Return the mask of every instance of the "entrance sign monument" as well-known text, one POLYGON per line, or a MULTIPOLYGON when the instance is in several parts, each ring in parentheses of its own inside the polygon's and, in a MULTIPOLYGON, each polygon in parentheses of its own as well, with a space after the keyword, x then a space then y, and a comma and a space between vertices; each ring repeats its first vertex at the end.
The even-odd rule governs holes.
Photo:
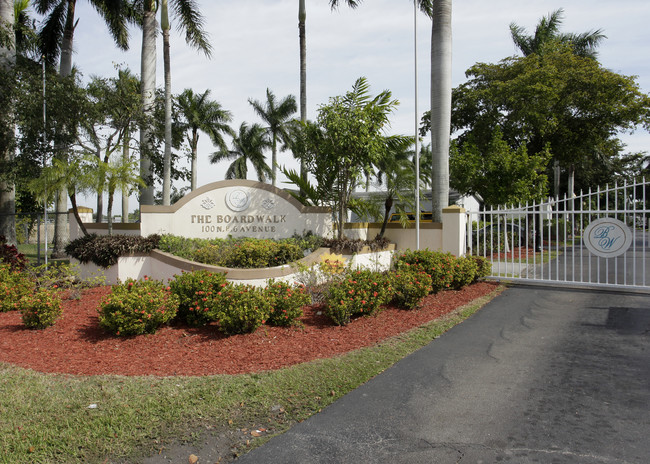
POLYGON ((248 180, 226 180, 205 185, 193 191, 171 206, 141 206, 141 236, 153 234, 170 234, 192 238, 225 238, 229 237, 284 238, 308 232, 327 237, 332 235, 332 218, 329 208, 305 206, 288 193, 271 185, 248 180))

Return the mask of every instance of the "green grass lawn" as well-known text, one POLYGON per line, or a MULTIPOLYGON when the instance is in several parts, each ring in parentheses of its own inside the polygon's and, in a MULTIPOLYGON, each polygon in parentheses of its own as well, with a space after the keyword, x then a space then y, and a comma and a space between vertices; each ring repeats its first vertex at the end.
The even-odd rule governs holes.
MULTIPOLYGON (((264 427, 274 434, 282 433, 298 421, 303 420, 380 373, 405 356, 426 345, 447 330, 470 316, 501 291, 502 287, 492 294, 458 310, 444 318, 385 341, 378 345, 355 351, 339 357, 306 363, 276 371, 252 374, 197 377, 138 377, 104 376, 89 377, 43 374, 0 362, 0 463, 81 463, 134 462, 139 458, 157 453, 172 440, 193 441, 206 434, 217 436, 231 431, 264 427)), ((263 443, 269 436, 243 441, 238 452, 263 443)))

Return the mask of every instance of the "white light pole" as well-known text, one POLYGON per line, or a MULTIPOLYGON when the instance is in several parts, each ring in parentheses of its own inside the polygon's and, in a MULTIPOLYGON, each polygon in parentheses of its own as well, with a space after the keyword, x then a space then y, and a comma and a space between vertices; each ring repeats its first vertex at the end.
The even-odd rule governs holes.
MULTIPOLYGON (((45 56, 42 57, 43 92, 43 167, 45 170, 46 164, 46 159, 47 155, 46 146, 47 141, 46 134, 46 71, 45 56)), ((47 207, 47 184, 45 188, 46 195, 44 201, 44 233, 45 249, 44 256, 45 268, 47 271, 48 263, 48 240, 47 207)))
POLYGON ((415 197, 416 205, 415 210, 416 250, 420 250, 420 189, 419 148, 418 125, 418 77, 417 54, 417 1, 414 1, 414 69, 415 107, 414 114, 415 124, 415 166, 416 188, 415 197))

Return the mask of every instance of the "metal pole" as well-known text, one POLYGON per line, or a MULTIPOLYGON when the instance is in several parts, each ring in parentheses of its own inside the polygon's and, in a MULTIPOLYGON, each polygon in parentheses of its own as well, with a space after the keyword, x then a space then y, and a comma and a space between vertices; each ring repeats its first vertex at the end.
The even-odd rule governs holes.
POLYGON ((420 250, 420 182, 419 149, 418 116, 418 77, 417 54, 417 2, 414 2, 414 74, 415 112, 414 118, 415 120, 415 156, 416 190, 415 198, 416 200, 415 216, 416 232, 416 250, 420 250))
MULTIPOLYGON (((45 57, 42 55, 42 65, 43 87, 43 168, 46 168, 46 144, 47 140, 46 135, 46 72, 45 57)), ((48 232, 47 201, 47 193, 44 202, 44 235, 45 247, 44 258, 45 268, 47 271, 48 263, 48 232)), ((46 186, 46 193, 47 191, 47 184, 46 186)))

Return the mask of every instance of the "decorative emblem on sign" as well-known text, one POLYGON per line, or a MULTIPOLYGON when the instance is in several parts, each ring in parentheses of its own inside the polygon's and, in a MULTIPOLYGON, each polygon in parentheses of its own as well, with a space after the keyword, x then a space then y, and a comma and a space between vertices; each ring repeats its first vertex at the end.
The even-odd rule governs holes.
POLYGON ((216 206, 213 200, 208 197, 207 197, 202 200, 201 205, 204 209, 209 210, 215 207, 216 206))
POLYGON ((601 257, 607 258, 619 256, 627 251, 631 244, 632 240, 632 234, 628 227, 621 221, 613 218, 601 218, 590 223, 585 229, 583 241, 588 250, 594 254, 601 257))
POLYGON ((262 206, 266 209, 269 210, 273 209, 276 205, 276 200, 270 199, 266 199, 262 202, 262 206))
POLYGON ((225 197, 226 206, 233 211, 238 212, 246 210, 249 206, 251 201, 250 196, 247 191, 238 188, 229 191, 225 197))

